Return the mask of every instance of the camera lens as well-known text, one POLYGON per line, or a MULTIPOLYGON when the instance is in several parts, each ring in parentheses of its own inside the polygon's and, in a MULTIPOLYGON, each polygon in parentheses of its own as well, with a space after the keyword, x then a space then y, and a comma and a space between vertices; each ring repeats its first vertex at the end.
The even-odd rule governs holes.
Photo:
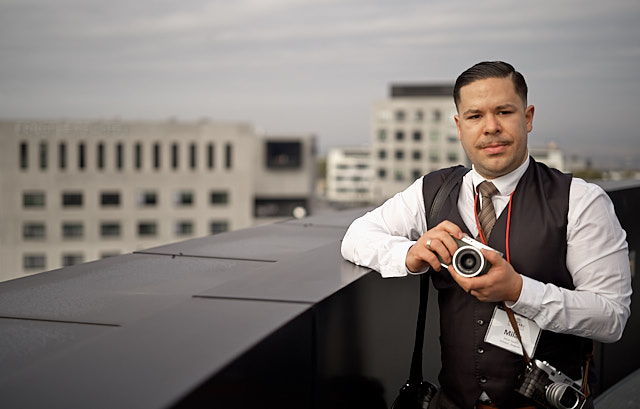
POLYGON ((483 256, 479 249, 471 246, 460 247, 454 254, 453 261, 454 268, 458 274, 468 277, 472 277, 481 273, 485 265, 483 256))
POLYGON ((561 409, 570 409, 577 408, 581 400, 579 392, 567 384, 561 383, 553 383, 547 387, 546 394, 547 400, 555 407, 561 409))
POLYGON ((459 263, 463 270, 473 270, 477 263, 477 259, 474 254, 465 254, 460 257, 459 263))

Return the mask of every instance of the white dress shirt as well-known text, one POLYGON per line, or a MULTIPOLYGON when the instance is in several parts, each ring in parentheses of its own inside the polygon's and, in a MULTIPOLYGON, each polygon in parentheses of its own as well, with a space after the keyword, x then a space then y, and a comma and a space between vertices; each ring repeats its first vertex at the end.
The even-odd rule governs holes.
MULTIPOLYGON (((567 233, 567 248, 566 265, 572 276, 575 291, 538 281, 523 275, 523 286, 519 299, 514 303, 506 303, 515 312, 535 321, 542 329, 581 336, 603 342, 614 342, 620 338, 630 313, 631 281, 626 234, 619 224, 611 200, 600 187, 574 177, 570 185, 567 233)), ((422 192, 422 177, 405 190, 397 194, 382 205, 354 221, 345 234, 341 250, 344 258, 377 271, 384 277, 400 277, 408 275, 405 260, 408 249, 428 230, 422 192)), ((485 179, 473 169, 464 176, 458 199, 458 210, 467 228, 474 237, 478 234, 474 212, 475 187, 485 179)), ((492 200, 498 218, 508 204, 510 196, 529 164, 528 158, 523 165, 507 175, 491 180, 499 192, 492 200)))

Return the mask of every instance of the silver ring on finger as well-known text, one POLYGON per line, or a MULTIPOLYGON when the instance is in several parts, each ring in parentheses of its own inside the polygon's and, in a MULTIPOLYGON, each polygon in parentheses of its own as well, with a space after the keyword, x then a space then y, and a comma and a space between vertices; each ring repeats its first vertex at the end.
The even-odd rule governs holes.
POLYGON ((430 251, 431 249, 431 245, 432 239, 428 239, 426 242, 426 246, 430 251))

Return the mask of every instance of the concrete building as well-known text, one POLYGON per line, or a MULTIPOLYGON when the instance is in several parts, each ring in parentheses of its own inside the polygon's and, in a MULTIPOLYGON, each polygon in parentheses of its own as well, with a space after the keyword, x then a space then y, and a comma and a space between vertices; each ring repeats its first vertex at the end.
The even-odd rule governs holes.
POLYGON ((372 184, 371 151, 370 147, 354 147, 334 148, 330 150, 327 157, 326 176, 326 196, 329 202, 349 205, 358 204, 367 204, 371 202, 372 198, 372 184))
POLYGON ((468 160, 457 138, 457 130, 453 117, 456 112, 452 96, 453 85, 392 85, 389 99, 375 102, 372 113, 371 140, 372 154, 371 158, 374 177, 372 196, 374 203, 379 203, 410 185, 413 181, 428 172, 442 168, 459 164, 467 164, 468 160))
POLYGON ((541 162, 545 164, 550 167, 555 168, 563 172, 567 172, 564 161, 563 152, 558 148, 557 144, 551 142, 545 147, 529 147, 529 152, 531 156, 533 156, 536 161, 541 162))
POLYGON ((2 193, 0 200, 0 281, 12 278, 190 238, 238 229, 291 217, 295 208, 300 215, 307 214, 313 187, 315 150, 313 136, 260 136, 246 123, 155 121, 32 121, 2 120, 0 124, 0 186, 2 193))

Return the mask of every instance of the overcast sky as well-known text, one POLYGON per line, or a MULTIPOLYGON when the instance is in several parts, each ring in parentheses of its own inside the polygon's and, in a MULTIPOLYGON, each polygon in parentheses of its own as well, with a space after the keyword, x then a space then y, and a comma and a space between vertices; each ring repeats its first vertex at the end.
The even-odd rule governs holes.
POLYGON ((530 134, 530 145, 539 147, 554 140, 565 152, 640 167, 640 0, 540 0, 525 2, 506 0, 215 0, 149 1, 113 0, 0 0, 0 118, 136 119, 200 119, 244 121, 269 134, 316 133, 321 153, 333 146, 368 143, 372 102, 387 97, 391 82, 453 82, 460 72, 479 61, 500 59, 513 63, 526 77, 530 90, 529 102, 535 105, 534 131, 530 134))

